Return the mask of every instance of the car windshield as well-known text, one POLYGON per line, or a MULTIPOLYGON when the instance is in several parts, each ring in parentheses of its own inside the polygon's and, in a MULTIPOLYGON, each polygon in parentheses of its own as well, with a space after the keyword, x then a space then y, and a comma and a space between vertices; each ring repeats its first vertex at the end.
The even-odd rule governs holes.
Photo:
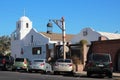
POLYGON ((110 61, 109 56, 110 55, 106 55, 94 54, 93 56, 93 60, 97 62, 101 62, 99 61, 105 62, 109 62, 110 61))
POLYGON ((44 60, 34 60, 34 62, 44 62, 44 60))
POLYGON ((68 59, 63 60, 65 59, 60 59, 56 61, 58 62, 62 62, 71 63, 71 61, 72 60, 68 59))
POLYGON ((23 62, 24 60, 24 58, 16 58, 15 61, 19 62, 23 62))

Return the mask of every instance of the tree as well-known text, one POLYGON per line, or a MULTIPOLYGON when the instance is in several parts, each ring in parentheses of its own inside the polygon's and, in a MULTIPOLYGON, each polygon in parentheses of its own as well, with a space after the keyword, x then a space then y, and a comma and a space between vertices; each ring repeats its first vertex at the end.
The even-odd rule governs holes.
POLYGON ((82 40, 79 42, 81 46, 80 51, 80 52, 82 56, 81 55, 82 63, 83 64, 84 63, 83 59, 84 57, 83 48, 85 47, 82 47, 86 44, 88 44, 87 40, 82 40))
POLYGON ((82 45, 89 43, 86 41, 88 40, 81 40, 79 43, 82 45))
POLYGON ((9 36, 1 36, 0 39, 0 54, 5 54, 9 52, 10 52, 10 40, 11 40, 9 36))

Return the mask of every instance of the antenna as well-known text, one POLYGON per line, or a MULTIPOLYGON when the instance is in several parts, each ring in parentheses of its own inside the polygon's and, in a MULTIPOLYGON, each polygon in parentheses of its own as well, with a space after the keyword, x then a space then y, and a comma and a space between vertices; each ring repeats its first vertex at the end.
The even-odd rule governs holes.
POLYGON ((25 7, 24 9, 24 17, 25 15, 25 7))

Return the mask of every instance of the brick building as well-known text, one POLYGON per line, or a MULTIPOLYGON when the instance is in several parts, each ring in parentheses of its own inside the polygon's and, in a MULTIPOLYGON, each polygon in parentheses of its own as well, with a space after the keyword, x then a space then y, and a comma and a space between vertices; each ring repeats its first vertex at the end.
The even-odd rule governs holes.
POLYGON ((109 53, 111 56, 113 64, 114 70, 115 71, 120 71, 120 39, 115 39, 117 40, 107 40, 97 41, 93 41, 88 52, 87 57, 88 59, 89 57, 88 56, 92 53, 109 53))

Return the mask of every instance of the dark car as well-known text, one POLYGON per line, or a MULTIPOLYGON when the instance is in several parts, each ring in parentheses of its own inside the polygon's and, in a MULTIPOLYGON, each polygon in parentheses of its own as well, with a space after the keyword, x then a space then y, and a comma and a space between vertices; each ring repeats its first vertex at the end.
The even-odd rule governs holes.
POLYGON ((112 78, 112 76, 113 68, 110 54, 97 54, 93 53, 95 54, 90 55, 90 57, 86 64, 87 70, 87 76, 89 77, 93 74, 104 74, 110 78, 112 78))
POLYGON ((12 70, 14 62, 14 58, 12 56, 8 56, 0 55, 0 68, 3 70, 12 70))

